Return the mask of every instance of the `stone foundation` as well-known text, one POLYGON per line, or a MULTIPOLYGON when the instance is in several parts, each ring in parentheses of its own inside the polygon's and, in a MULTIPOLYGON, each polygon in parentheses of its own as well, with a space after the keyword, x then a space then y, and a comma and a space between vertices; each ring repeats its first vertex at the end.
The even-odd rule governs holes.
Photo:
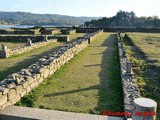
POLYGON ((133 110, 134 99, 141 97, 140 94, 139 89, 136 82, 134 75, 134 74, 131 67, 131 63, 126 56, 126 52, 123 44, 123 40, 120 35, 120 33, 117 33, 118 44, 119 56, 120 61, 121 75, 122 85, 123 89, 124 101, 124 111, 127 112, 132 112, 133 110))
MULTIPOLYGON (((71 59, 77 54, 85 48, 88 44, 88 39, 78 39, 77 41, 70 43, 56 51, 40 59, 35 63, 31 65, 27 68, 20 71, 16 73, 9 75, 7 78, 0 82, 0 109, 3 109, 8 106, 13 105, 21 99, 24 95, 28 93, 42 82, 48 77, 54 74, 60 67, 66 63, 71 59)), ((89 34, 90 38, 92 38, 91 41, 95 39, 93 38, 97 38, 93 36, 96 36, 103 32, 103 31, 100 30, 92 34, 89 34)))
POLYGON ((65 42, 69 41, 69 36, 67 35, 56 35, 52 37, 48 37, 51 39, 51 38, 56 39, 59 41, 61 41, 65 42))
MULTIPOLYGON (((11 42, 16 41, 23 42, 27 42, 27 40, 28 38, 32 40, 33 44, 35 42, 39 42, 44 41, 44 37, 47 35, 2 35, 0 37, 0 41, 5 42, 11 42)), ((52 39, 57 39, 59 41, 68 41, 65 39, 69 39, 69 36, 63 35, 48 35, 47 34, 49 40, 52 39)))
POLYGON ((11 56, 21 54, 37 48, 44 46, 50 43, 54 43, 58 41, 56 39, 45 41, 33 43, 32 42, 28 37, 28 42, 25 46, 13 48, 11 49, 6 49, 8 48, 4 49, 3 48, 5 47, 2 47, 2 50, 0 50, 0 58, 7 58, 11 56))
POLYGON ((61 33, 67 35, 76 33, 76 30, 72 29, 63 29, 62 28, 61 33))

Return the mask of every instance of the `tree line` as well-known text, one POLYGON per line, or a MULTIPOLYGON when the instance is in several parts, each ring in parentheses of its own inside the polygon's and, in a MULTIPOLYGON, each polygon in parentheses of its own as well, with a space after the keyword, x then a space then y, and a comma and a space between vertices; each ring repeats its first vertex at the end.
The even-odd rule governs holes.
POLYGON ((137 17, 135 13, 133 11, 129 12, 127 12, 120 10, 115 16, 111 17, 104 17, 98 20, 94 20, 88 21, 84 23, 84 26, 89 27, 160 27, 160 18, 159 20, 158 16, 142 17, 137 17))

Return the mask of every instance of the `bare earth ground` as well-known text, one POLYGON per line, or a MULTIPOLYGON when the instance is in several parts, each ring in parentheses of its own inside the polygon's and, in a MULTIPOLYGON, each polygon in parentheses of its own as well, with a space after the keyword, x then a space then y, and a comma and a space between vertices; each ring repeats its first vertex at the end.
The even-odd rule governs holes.
POLYGON ((152 98, 153 99, 157 102, 158 106, 157 113, 158 118, 156 119, 160 119, 160 73, 160 36, 159 34, 149 33, 128 33, 131 38, 132 38, 133 42, 137 47, 136 47, 131 43, 125 40, 125 46, 129 57, 132 62, 133 66, 133 70, 134 70, 137 81, 137 83, 140 89, 141 95, 144 97, 152 98))
POLYGON ((68 111, 88 113, 95 114, 102 114, 102 110, 113 111, 123 111, 123 97, 121 83, 119 64, 116 36, 110 33, 103 33, 91 44, 68 63, 63 66, 52 76, 45 82, 40 85, 29 94, 24 97, 18 104, 18 105, 35 107, 38 108, 52 109, 64 111, 68 111))

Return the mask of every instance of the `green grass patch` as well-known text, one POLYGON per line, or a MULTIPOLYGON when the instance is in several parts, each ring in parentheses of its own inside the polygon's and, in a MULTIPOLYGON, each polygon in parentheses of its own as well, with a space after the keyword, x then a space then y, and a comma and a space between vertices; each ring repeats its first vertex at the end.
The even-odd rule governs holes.
MULTIPOLYGON (((0 60, 0 81, 4 79, 10 74, 17 72, 22 69, 27 67, 35 62, 36 62, 45 55, 46 55, 56 50, 61 46, 63 46, 67 44, 68 43, 62 42, 63 43, 58 42, 56 43, 51 43, 45 46, 41 47, 37 49, 32 50, 22 54, 11 56, 13 57, 2 59, 1 57, 0 60)), ((25 43, 13 42, 2 42, 10 48, 12 48, 22 45, 26 44, 25 43)), ((79 35, 84 35, 82 34, 77 34, 79 33, 72 35, 71 41, 75 40, 79 35)), ((0 43, 2 43, 1 41, 0 43)))
POLYGON ((116 36, 108 33, 103 33, 91 44, 84 50, 77 55, 71 60, 66 64, 61 67, 58 71, 44 82, 21 99, 21 101, 17 103, 17 105, 34 107, 37 108, 53 109, 63 111, 67 111, 87 113, 96 114, 102 114, 102 110, 123 111, 123 98, 121 82, 119 63, 116 36))
POLYGON ((160 118, 160 78, 159 74, 160 70, 160 58, 159 54, 160 48, 158 47, 157 47, 160 43, 160 36, 159 34, 143 33, 129 33, 129 35, 132 39, 132 42, 135 44, 132 44, 124 38, 125 47, 127 52, 127 55, 132 63, 134 74, 135 72, 135 77, 137 81, 138 86, 140 90, 141 96, 144 97, 150 98, 154 100, 158 103, 158 107, 157 112, 158 118, 160 118))
POLYGON ((1 44, 3 44, 7 46, 9 48, 14 48, 19 46, 23 46, 27 43, 23 42, 19 42, 15 41, 13 42, 0 42, 0 51, 2 49, 1 46, 1 44))

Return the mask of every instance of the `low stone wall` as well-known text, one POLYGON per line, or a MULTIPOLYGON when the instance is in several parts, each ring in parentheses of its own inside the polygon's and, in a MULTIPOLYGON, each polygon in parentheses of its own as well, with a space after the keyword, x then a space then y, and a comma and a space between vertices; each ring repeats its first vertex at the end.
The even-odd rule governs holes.
POLYGON ((91 33, 86 35, 82 37, 77 37, 80 39, 88 39, 88 43, 90 44, 97 36, 97 33, 103 33, 103 30, 98 30, 97 32, 91 33))
POLYGON ((56 35, 52 37, 52 36, 47 37, 50 39, 56 39, 61 42, 61 41, 65 42, 69 41, 69 36, 67 35, 56 35))
POLYGON ((85 28, 79 27, 74 27, 75 30, 76 28, 76 32, 79 33, 90 33, 99 29, 103 29, 105 33, 106 32, 118 32, 116 31, 125 32, 138 32, 153 33, 160 33, 160 28, 156 27, 151 28, 139 27, 93 27, 89 28, 83 27, 85 28))
MULTIPOLYGON (((39 84, 45 80, 46 80, 46 78, 54 74, 62 65, 66 63, 77 54, 85 48, 88 44, 88 39, 78 39, 77 41, 70 43, 56 51, 52 53, 47 56, 45 56, 35 63, 29 66, 29 67, 18 72, 10 75, 0 83, 0 109, 4 109, 6 107, 14 104, 20 100, 26 93, 28 93, 39 84)), ((102 33, 102 31, 98 31, 95 33, 90 35, 90 37, 96 36, 101 33, 102 33)))
POLYGON ((1 30, 0 28, 0 34, 6 34, 8 32, 5 30, 1 30))
POLYGON ((126 56, 126 52, 124 47, 123 40, 120 35, 120 33, 117 33, 118 44, 119 56, 120 61, 121 75, 122 85, 123 89, 124 101, 124 111, 127 112, 132 112, 134 101, 134 99, 141 97, 140 94, 139 89, 136 82, 134 75, 132 70, 131 63, 126 56))
POLYGON ((72 29, 63 29, 62 28, 61 33, 67 35, 71 34, 76 33, 76 30, 72 29))
MULTIPOLYGON (((5 42, 5 41, 8 42, 16 41, 23 42, 27 42, 27 40, 28 38, 32 40, 33 44, 35 42, 39 42, 44 40, 46 36, 46 35, 1 35, 0 37, 0 41, 5 42)), ((63 35, 48 35, 47 34, 48 40, 53 39, 57 39, 59 41, 68 41, 69 40, 69 36, 63 35)))
POLYGON ((76 28, 76 33, 91 33, 95 32, 100 29, 103 29, 101 28, 76 28))
POLYGON ((20 30, 18 31, 19 30, 14 31, 13 35, 14 34, 36 34, 36 31, 26 30, 22 30, 24 31, 20 30))
POLYGON ((8 42, 16 41, 23 42, 27 42, 27 40, 28 38, 32 40, 32 42, 39 42, 44 40, 45 35, 1 35, 0 37, 0 41, 5 42, 5 41, 8 42))
POLYGON ((7 58, 11 56, 21 54, 37 48, 44 46, 50 43, 54 43, 58 41, 56 39, 48 40, 40 42, 32 43, 32 42, 28 37, 28 42, 25 46, 19 47, 8 49, 7 50, 7 46, 3 45, 2 46, 2 50, 0 50, 0 58, 7 58))

